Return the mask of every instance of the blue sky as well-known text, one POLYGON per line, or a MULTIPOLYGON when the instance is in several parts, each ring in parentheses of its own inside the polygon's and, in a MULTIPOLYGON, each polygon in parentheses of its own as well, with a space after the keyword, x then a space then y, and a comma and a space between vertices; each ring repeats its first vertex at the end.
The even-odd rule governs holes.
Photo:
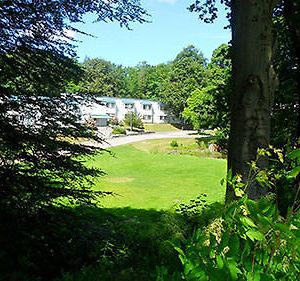
POLYGON ((218 20, 213 24, 205 24, 198 19, 197 14, 190 12, 186 9, 194 0, 142 0, 142 4, 151 16, 151 23, 137 24, 130 24, 132 30, 128 30, 120 27, 118 23, 92 23, 93 16, 86 16, 86 25, 78 25, 76 26, 88 33, 93 34, 96 38, 76 34, 74 38, 83 41, 78 46, 77 51, 80 62, 86 57, 93 58, 98 57, 126 66, 133 66, 142 61, 146 61, 153 65, 170 61, 186 46, 192 44, 201 50, 206 58, 210 58, 213 50, 218 47, 221 43, 227 43, 230 39, 230 32, 228 29, 224 30, 224 26, 228 24, 225 17, 225 13, 221 7, 218 20))

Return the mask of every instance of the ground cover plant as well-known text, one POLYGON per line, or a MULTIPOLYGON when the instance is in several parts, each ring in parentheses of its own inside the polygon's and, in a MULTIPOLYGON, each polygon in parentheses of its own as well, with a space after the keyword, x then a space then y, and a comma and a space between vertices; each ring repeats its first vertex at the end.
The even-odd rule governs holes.
POLYGON ((220 187, 220 179, 226 174, 226 160, 218 159, 201 158, 188 155, 177 155, 161 153, 151 153, 137 149, 136 145, 145 147, 144 144, 135 144, 117 147, 110 149, 116 156, 106 155, 100 155, 88 160, 87 165, 95 168, 100 167, 108 174, 95 183, 94 190, 108 190, 116 193, 118 195, 113 197, 109 196, 102 200, 104 206, 115 207, 129 207, 147 209, 151 208, 158 209, 168 209, 184 200, 187 201, 198 196, 200 193, 206 193, 208 202, 212 202, 221 201, 224 196, 224 188, 220 187))
MULTIPOLYGON (((226 182, 234 191, 237 199, 225 205, 221 213, 216 214, 203 224, 199 224, 192 236, 184 242, 180 247, 176 247, 183 266, 182 275, 178 280, 249 280, 253 281, 260 280, 299 280, 300 264, 300 241, 299 194, 300 190, 299 179, 300 150, 287 147, 287 152, 270 147, 269 149, 259 149, 257 159, 249 163, 250 169, 249 179, 247 183, 242 182, 241 176, 237 175, 233 176, 232 171, 228 172, 226 182), (269 195, 256 200, 250 200, 246 193, 247 189, 254 181, 262 188, 267 188, 269 195), (270 163, 268 169, 262 169, 257 166, 260 157, 268 155, 270 163)), ((166 279, 161 273, 160 280, 168 280, 168 273, 165 268, 166 279)), ((207 214, 207 210, 203 209, 203 215, 207 214)))

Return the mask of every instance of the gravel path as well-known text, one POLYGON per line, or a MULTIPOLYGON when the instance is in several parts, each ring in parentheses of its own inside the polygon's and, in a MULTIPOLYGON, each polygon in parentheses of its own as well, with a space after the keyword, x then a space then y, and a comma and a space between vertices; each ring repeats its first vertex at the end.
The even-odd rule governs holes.
POLYGON ((191 135, 192 133, 196 133, 196 131, 192 131, 184 130, 185 131, 167 132, 158 132, 140 135, 125 136, 108 139, 106 139, 104 143, 89 142, 85 142, 86 145, 92 145, 96 147, 103 148, 107 148, 126 144, 152 139, 173 138, 195 138, 195 135, 191 135))

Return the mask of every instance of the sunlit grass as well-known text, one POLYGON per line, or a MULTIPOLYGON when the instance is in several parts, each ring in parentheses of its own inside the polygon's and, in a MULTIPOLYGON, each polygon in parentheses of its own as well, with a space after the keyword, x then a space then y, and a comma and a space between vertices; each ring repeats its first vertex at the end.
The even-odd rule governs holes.
POLYGON ((105 207, 125 207, 149 209, 169 209, 181 202, 186 202, 202 193, 207 193, 208 202, 222 201, 224 197, 225 188, 220 186, 220 179, 225 176, 226 168, 226 160, 202 158, 186 155, 177 155, 162 153, 150 153, 136 148, 137 144, 114 147, 111 152, 115 153, 115 158, 107 154, 96 156, 93 160, 88 160, 87 165, 101 168, 108 174, 96 181, 95 190, 111 191, 115 192, 118 196, 105 198, 101 201, 105 207))
POLYGON ((170 132, 175 131, 179 131, 181 130, 177 128, 171 124, 144 124, 144 128, 148 131, 163 132, 170 132))

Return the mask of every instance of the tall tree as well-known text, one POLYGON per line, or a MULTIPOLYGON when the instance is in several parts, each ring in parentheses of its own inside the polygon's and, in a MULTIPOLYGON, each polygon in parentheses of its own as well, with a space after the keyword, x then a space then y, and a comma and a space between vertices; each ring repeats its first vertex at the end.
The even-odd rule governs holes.
POLYGON ((3 212, 15 212, 22 216, 27 212, 33 212, 36 208, 51 204, 53 198, 67 197, 74 200, 89 201, 94 194, 85 188, 89 186, 88 176, 98 174, 102 172, 87 168, 74 156, 93 153, 92 148, 68 142, 65 137, 92 136, 91 131, 78 122, 77 106, 79 101, 73 96, 66 97, 59 94, 65 90, 66 82, 76 78, 80 70, 71 57, 76 54, 71 39, 67 35, 66 30, 77 30, 72 27, 72 23, 81 22, 84 14, 95 12, 98 21, 119 21, 121 25, 127 25, 131 21, 144 22, 145 11, 141 8, 138 0, 106 1, 84 1, 70 0, 66 1, 54 0, 46 1, 26 0, 16 0, 12 1, 4 0, 0 2, 0 156, 0 206, 3 212))
POLYGON ((125 78, 126 72, 122 66, 118 66, 108 61, 97 58, 85 60, 82 65, 84 73, 80 83, 79 84, 79 90, 86 93, 98 95, 103 96, 125 96, 125 78))
POLYGON ((229 50, 229 45, 223 44, 213 51, 212 59, 207 68, 208 72, 207 81, 208 86, 200 90, 198 89, 192 92, 191 96, 187 99, 187 106, 184 110, 183 117, 191 121, 195 129, 214 128, 228 129, 229 125, 229 113, 228 103, 231 87, 230 81, 231 73, 231 60, 229 50))
POLYGON ((164 101, 170 108, 177 117, 181 117, 182 112, 187 104, 187 100, 191 94, 194 90, 199 89, 207 85, 206 77, 207 79, 206 66, 206 60, 201 52, 195 46, 191 45, 184 48, 176 57, 171 63, 171 69, 169 79, 168 87, 164 94, 164 101))
MULTIPOLYGON (((276 79, 273 68, 273 24, 272 19, 274 9, 279 0, 256 1, 248 0, 243 1, 233 0, 231 1, 221 1, 231 8, 232 50, 232 84, 233 88, 230 102, 231 122, 228 157, 228 168, 232 170, 234 174, 241 174, 244 182, 248 181, 249 169, 248 163, 256 158, 258 148, 263 148, 268 147, 270 140, 270 116, 273 98, 276 85, 276 79)), ((191 7, 192 11, 200 12, 200 17, 207 19, 205 11, 210 11, 211 15, 208 20, 213 20, 216 16, 217 10, 215 6, 216 1, 205 1, 203 7, 201 1, 197 1, 191 7)), ((267 192, 266 188, 262 188, 254 183, 249 185, 247 192, 250 198, 258 198, 267 192)), ((234 192, 230 187, 227 188, 226 196, 227 202, 235 197, 234 192)), ((268 162, 266 158, 259 159, 259 166, 263 168, 267 166, 268 162)))

